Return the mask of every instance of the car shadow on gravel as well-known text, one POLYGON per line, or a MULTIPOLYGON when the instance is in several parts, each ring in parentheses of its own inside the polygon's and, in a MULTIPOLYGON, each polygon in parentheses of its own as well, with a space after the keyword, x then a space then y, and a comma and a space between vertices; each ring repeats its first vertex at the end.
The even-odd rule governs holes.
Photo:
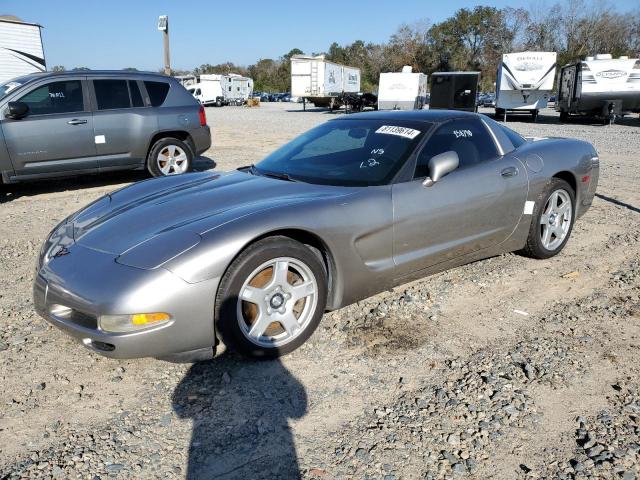
POLYGON ((301 418, 307 411, 307 395, 302 385, 278 360, 262 361, 250 361, 226 352, 211 361, 194 364, 176 388, 173 395, 173 408, 180 418, 193 420, 193 429, 189 451, 187 479, 192 480, 205 478, 246 479, 301 478, 293 435, 288 423, 289 419, 301 418))
MULTIPOLYGON (((128 183, 133 183, 151 178, 150 174, 145 170, 129 170, 127 171, 109 172, 71 177, 63 177, 3 185, 0 182, 0 203, 10 202, 23 197, 32 197, 45 194, 76 191, 91 188, 117 186, 128 183)), ((203 171, 215 168, 216 162, 208 157, 200 156, 193 159, 193 171, 203 171)))

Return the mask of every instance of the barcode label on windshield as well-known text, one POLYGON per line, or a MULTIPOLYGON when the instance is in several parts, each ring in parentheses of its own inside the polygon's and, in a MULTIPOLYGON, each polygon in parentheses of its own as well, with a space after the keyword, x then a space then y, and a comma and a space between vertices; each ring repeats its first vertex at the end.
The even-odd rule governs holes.
POLYGON ((395 135, 410 139, 413 139, 421 133, 420 131, 413 129, 405 127, 384 125, 377 129, 375 133, 395 135))

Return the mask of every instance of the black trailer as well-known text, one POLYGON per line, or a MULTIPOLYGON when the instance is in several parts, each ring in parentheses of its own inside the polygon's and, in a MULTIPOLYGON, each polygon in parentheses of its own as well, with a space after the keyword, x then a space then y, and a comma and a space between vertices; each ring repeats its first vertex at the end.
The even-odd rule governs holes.
POLYGON ((477 110, 477 104, 476 100, 477 96, 480 76, 480 72, 436 72, 431 75, 430 102, 429 109, 444 109, 470 111, 472 112, 477 110))

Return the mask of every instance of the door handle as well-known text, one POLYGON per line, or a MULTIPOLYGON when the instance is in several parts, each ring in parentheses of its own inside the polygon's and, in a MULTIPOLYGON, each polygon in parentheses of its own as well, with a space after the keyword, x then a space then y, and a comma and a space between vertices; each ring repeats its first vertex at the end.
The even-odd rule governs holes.
POLYGON ((519 170, 515 167, 511 166, 506 168, 501 171, 501 176, 504 177, 513 177, 517 175, 519 170))
POLYGON ((87 120, 75 119, 73 119, 69 121, 68 120, 67 124, 72 125, 77 125, 86 124, 87 122, 87 120))

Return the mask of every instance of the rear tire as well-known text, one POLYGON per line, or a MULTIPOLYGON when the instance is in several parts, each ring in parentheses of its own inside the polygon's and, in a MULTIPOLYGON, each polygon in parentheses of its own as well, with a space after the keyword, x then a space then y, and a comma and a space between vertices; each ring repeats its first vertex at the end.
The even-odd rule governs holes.
POLYGON ((257 358, 274 358, 291 352, 301 346, 315 331, 324 313, 327 299, 327 275, 321 258, 304 245, 287 237, 268 237, 249 246, 234 260, 222 278, 215 300, 215 318, 217 330, 223 342, 230 348, 246 356, 257 358))
POLYGON ((560 121, 561 123, 565 123, 569 121, 569 116, 568 112, 564 111, 560 111, 560 121))
POLYGON ((154 144, 149 153, 147 160, 147 170, 155 177, 171 176, 191 172, 194 154, 192 147, 188 144, 176 138, 171 137, 167 137, 159 140, 154 144))
POLYGON ((545 259, 556 255, 562 251, 570 237, 575 219, 575 193, 570 185, 564 180, 552 177, 536 200, 534 208, 527 242, 521 253, 527 256, 538 259, 545 259))

